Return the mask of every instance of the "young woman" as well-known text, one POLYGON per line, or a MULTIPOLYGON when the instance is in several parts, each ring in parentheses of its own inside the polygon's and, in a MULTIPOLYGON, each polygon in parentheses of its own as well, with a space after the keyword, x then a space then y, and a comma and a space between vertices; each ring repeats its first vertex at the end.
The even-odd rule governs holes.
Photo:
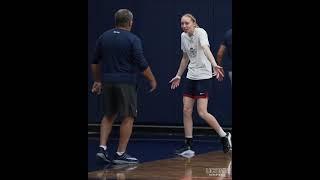
POLYGON ((181 27, 183 31, 181 35, 181 48, 183 52, 183 56, 181 60, 180 66, 176 75, 169 83, 171 83, 171 89, 177 88, 180 84, 181 74, 182 76, 187 66, 188 69, 185 86, 184 85, 183 104, 183 117, 185 136, 185 144, 180 148, 176 150, 176 153, 180 155, 194 154, 192 147, 192 132, 193 128, 192 113, 195 102, 197 102, 197 109, 199 116, 203 119, 218 133, 221 138, 221 142, 223 146, 223 151, 226 153, 231 150, 231 135, 228 131, 227 134, 221 127, 215 117, 210 114, 207 110, 208 100, 208 90, 211 84, 212 78, 214 75, 218 80, 222 80, 224 76, 222 69, 222 67, 218 66, 210 50, 208 38, 206 31, 198 26, 195 17, 190 14, 184 14, 181 19, 181 27))

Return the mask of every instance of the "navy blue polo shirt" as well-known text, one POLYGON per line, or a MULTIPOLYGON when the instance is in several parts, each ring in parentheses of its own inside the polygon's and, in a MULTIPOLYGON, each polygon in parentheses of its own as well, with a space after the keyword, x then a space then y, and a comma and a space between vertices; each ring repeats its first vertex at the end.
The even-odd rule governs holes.
POLYGON ((145 58, 143 54, 143 50, 140 38, 135 35, 129 31, 121 29, 115 28, 103 33, 96 42, 96 46, 93 59, 92 64, 96 64, 101 63, 102 67, 103 77, 104 82, 118 83, 122 83, 137 84, 137 72, 142 72, 148 67, 148 63, 145 58))

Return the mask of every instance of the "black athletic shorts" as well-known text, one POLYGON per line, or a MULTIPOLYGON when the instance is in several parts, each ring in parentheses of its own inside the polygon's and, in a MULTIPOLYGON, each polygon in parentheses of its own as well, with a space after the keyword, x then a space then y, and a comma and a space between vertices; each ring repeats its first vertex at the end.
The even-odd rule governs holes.
POLYGON ((135 85, 127 84, 109 83, 105 83, 103 86, 103 107, 104 115, 109 116, 115 114, 119 116, 124 117, 130 116, 135 118, 137 115, 137 86, 135 85))
POLYGON ((211 79, 197 80, 191 80, 187 78, 186 79, 186 83, 185 81, 184 87, 183 96, 189 97, 194 99, 201 98, 208 98, 208 92, 211 86, 212 78, 211 79))

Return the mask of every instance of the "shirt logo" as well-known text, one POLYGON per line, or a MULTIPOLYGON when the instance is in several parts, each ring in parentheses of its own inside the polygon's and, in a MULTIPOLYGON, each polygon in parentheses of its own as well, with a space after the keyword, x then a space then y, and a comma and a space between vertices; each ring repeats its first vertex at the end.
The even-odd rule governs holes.
POLYGON ((197 50, 191 47, 190 50, 190 57, 195 58, 197 54, 197 50))

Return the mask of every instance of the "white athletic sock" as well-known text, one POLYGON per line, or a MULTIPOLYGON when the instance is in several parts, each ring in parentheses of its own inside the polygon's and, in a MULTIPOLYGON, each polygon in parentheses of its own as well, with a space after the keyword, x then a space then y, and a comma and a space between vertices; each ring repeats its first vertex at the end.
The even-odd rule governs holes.
POLYGON ((221 127, 220 127, 217 132, 218 133, 220 137, 225 137, 227 135, 221 127))
POLYGON ((125 152, 115 152, 120 156, 125 152))
POLYGON ((107 146, 103 145, 98 146, 101 147, 105 150, 107 150, 107 146))

